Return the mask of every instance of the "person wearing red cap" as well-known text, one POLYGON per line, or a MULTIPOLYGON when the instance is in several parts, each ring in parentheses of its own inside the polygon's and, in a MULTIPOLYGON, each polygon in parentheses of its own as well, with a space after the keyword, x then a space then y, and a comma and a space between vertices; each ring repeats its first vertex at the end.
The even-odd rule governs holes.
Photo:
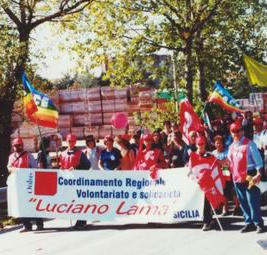
POLYGON ((60 164, 60 168, 63 170, 75 170, 73 169, 80 170, 89 170, 91 166, 90 162, 87 158, 85 154, 75 146, 76 144, 77 139, 75 135, 73 134, 68 134, 66 138, 67 143, 67 147, 68 146, 66 150, 60 154, 59 160, 60 164))
POLYGON ((255 230, 258 234, 264 232, 263 227, 263 221, 260 208, 260 189, 256 186, 260 181, 261 178, 260 171, 263 167, 263 162, 260 154, 255 143, 249 139, 245 137, 243 133, 242 126, 238 123, 232 123, 230 126, 230 131, 233 138, 233 143, 230 145, 227 158, 228 157, 230 164, 230 170, 232 174, 234 185, 235 190, 242 210, 245 222, 245 226, 241 229, 241 233, 243 233, 255 230))
POLYGON ((20 138, 15 138, 12 142, 13 149, 14 151, 9 157, 8 165, 7 166, 10 173, 17 170, 19 168, 36 168, 37 166, 37 164, 32 154, 27 152, 24 150, 24 146, 22 138, 18 137, 20 138))
POLYGON ((218 162, 215 156, 210 153, 206 151, 206 147, 207 143, 206 137, 202 136, 196 137, 196 145, 197 149, 196 152, 191 152, 188 166, 190 171, 195 177, 200 187, 205 193, 204 209, 203 226, 202 231, 208 231, 214 228, 215 222, 212 217, 212 210, 210 201, 212 201, 214 205, 217 204, 215 209, 219 207, 225 200, 223 196, 223 190, 219 191, 214 183, 212 187, 208 187, 214 180, 210 178, 213 174, 212 172, 216 167, 217 177, 216 183, 221 182, 223 188, 222 175, 221 168, 219 167, 218 162), (211 192, 214 194, 211 196, 211 192))
MULTIPOLYGON (((13 140, 12 143, 13 150, 14 152, 10 154, 7 167, 10 173, 14 172, 15 171, 20 170, 24 168, 37 168, 37 163, 32 154, 24 150, 24 146, 22 138, 18 137, 13 140)), ((21 218, 21 220, 24 226, 24 229, 20 231, 21 233, 25 232, 32 231, 32 225, 31 221, 36 221, 37 229, 38 230, 44 229, 43 228, 43 223, 42 219, 36 218, 21 218)))
MULTIPOLYGON (((74 170, 89 170, 91 166, 91 164, 84 153, 75 146, 76 144, 77 139, 75 135, 73 134, 68 134, 66 138, 66 139, 68 146, 66 150, 61 153, 59 157, 60 169, 63 170, 73 171, 74 170)), ((78 230, 83 229, 86 225, 86 221, 80 220, 78 220, 73 228, 78 230)))
POLYGON ((104 145, 107 147, 101 152, 99 162, 99 168, 102 170, 113 170, 120 169, 120 167, 122 156, 120 150, 114 147, 114 140, 112 136, 110 135, 109 135, 104 138, 104 145))
POLYGON ((239 211, 239 203, 235 193, 233 184, 232 177, 229 170, 229 161, 227 157, 228 151, 229 150, 225 148, 223 137, 219 135, 218 135, 213 138, 214 142, 215 150, 212 151, 212 153, 217 159, 222 171, 225 181, 224 196, 225 194, 226 199, 225 203, 223 207, 223 214, 221 215, 225 216, 229 214, 229 210, 228 201, 233 200, 235 205, 233 215, 237 215, 239 211))
POLYGON ((166 162, 165 161, 164 155, 162 150, 157 148, 152 149, 153 141, 153 135, 149 134, 145 134, 141 139, 140 145, 136 159, 134 167, 135 170, 146 170, 150 171, 151 178, 156 179, 157 177, 157 172, 159 169, 163 169, 168 167, 166 162))

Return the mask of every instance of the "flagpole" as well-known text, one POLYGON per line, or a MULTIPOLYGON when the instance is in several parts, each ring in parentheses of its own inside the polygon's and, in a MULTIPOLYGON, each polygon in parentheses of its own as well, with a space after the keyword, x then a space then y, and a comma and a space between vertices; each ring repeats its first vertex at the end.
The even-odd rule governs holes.
POLYGON ((209 102, 207 101, 206 101, 203 108, 201 115, 202 120, 203 118, 206 107, 209 102))
POLYGON ((43 151, 45 154, 45 147, 43 143, 42 136, 39 124, 37 124, 38 129, 40 138, 40 143, 43 151))
MULTIPOLYGON (((209 202, 210 205, 215 216, 216 220, 217 221, 221 231, 223 232, 224 231, 218 217, 218 215, 217 215, 215 210, 211 203, 209 202)), ((211 167, 209 168, 212 169, 214 165, 214 164, 219 160, 215 159, 211 167)))
POLYGON ((210 205, 215 216, 216 220, 217 221, 221 231, 223 232, 224 231, 218 217, 218 215, 217 215, 215 210, 211 203, 210 204, 210 205))

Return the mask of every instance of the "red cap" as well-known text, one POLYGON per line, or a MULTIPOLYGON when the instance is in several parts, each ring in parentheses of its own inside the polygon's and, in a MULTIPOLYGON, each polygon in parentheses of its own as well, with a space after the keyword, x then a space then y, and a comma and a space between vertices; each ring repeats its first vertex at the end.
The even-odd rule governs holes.
POLYGON ((123 134, 118 136, 121 137, 119 138, 129 141, 130 140, 132 136, 129 134, 123 134))
POLYGON ((19 144, 23 144, 23 142, 22 138, 18 137, 19 138, 15 138, 12 142, 12 146, 19 145, 19 144))
POLYGON ((150 134, 145 134, 142 138, 144 141, 151 142, 153 141, 153 136, 150 134))
POLYGON ((237 122, 233 123, 230 125, 230 131, 233 132, 237 132, 241 130, 242 128, 241 124, 239 123, 235 123, 237 122))
POLYGON ((207 142, 205 137, 204 136, 200 136, 196 138, 196 145, 205 145, 207 142))
POLYGON ((71 141, 76 142, 77 140, 77 139, 76 135, 70 133, 70 134, 67 135, 66 140, 67 141, 71 141))
POLYGON ((104 138, 104 142, 112 140, 110 141, 114 141, 113 136, 109 135, 106 135, 104 138))
POLYGON ((256 125, 262 125, 263 124, 263 120, 260 118, 256 118, 253 120, 253 124, 256 125))

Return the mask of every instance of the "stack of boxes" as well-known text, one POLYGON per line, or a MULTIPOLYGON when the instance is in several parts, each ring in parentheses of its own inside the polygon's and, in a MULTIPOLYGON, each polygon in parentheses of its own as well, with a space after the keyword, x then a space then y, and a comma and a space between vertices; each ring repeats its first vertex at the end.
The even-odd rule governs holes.
MULTIPOLYGON (((135 87, 131 87, 120 89, 116 89, 107 87, 84 89, 83 88, 68 90, 59 90, 57 95, 50 97, 59 110, 58 129, 51 129, 41 128, 42 135, 53 134, 60 133, 63 139, 65 139, 66 135, 71 132, 81 139, 90 134, 94 135, 97 138, 102 138, 107 135, 111 134, 115 136, 124 133, 125 129, 115 129, 111 124, 111 118, 115 112, 124 112, 128 117, 129 127, 129 131, 132 132, 138 128, 135 124, 134 119, 134 113, 138 112, 141 116, 143 112, 149 111, 152 109, 154 101, 154 90, 145 88, 135 87)), ((30 138, 31 141, 27 149, 30 151, 36 151, 39 137, 39 133, 36 126, 24 121, 23 123, 23 107, 21 103, 17 103, 16 111, 12 115, 12 126, 15 130, 12 135, 12 138, 19 136, 21 136, 26 139, 30 138)))
MULTIPOLYGON (((25 121, 23 121, 19 128, 15 129, 11 136, 11 140, 17 137, 21 137, 23 139, 24 147, 25 150, 30 152, 34 152, 38 151, 40 142, 40 132, 42 135, 49 136, 55 135, 59 136, 59 134, 57 134, 57 129, 41 127, 39 127, 35 125, 25 121)), ((52 148, 52 150, 56 149, 57 148, 52 148)))

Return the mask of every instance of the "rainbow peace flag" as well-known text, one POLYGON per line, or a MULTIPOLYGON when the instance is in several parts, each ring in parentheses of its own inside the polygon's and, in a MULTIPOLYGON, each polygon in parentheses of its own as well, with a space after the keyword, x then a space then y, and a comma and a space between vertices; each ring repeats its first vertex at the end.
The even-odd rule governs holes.
POLYGON ((245 112, 241 109, 240 108, 239 104, 231 95, 222 85, 221 83, 217 81, 214 86, 214 90, 210 97, 209 98, 208 102, 215 103, 219 105, 224 109, 227 111, 232 112, 239 112, 241 113, 245 112))
POLYGON ((26 94, 24 98, 24 102, 25 112, 27 116, 31 121, 40 126, 46 127, 55 128, 57 127, 58 119, 58 111, 51 100, 47 95, 40 92, 35 89, 30 83, 27 78, 25 73, 23 71, 22 77, 22 81, 26 94))

